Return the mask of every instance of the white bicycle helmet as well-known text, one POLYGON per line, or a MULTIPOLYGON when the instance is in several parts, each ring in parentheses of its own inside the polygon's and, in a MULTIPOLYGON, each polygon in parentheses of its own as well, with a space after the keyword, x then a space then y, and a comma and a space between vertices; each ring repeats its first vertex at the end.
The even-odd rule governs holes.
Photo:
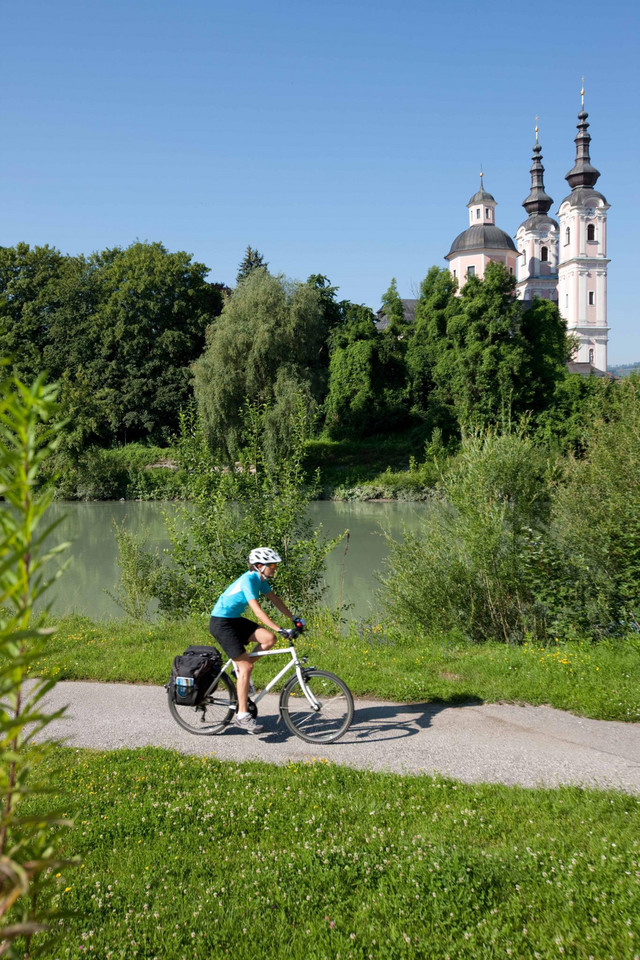
POLYGON ((281 557, 273 549, 265 547, 261 547, 252 550, 249 555, 249 564, 270 564, 282 562, 281 557))

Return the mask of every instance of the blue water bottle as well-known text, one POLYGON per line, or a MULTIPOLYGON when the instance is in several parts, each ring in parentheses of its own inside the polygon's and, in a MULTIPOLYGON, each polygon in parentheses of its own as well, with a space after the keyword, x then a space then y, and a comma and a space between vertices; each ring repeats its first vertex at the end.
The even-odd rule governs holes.
POLYGON ((191 702, 194 685, 194 679, 190 677, 177 676, 176 679, 176 698, 178 702, 188 703, 191 702))

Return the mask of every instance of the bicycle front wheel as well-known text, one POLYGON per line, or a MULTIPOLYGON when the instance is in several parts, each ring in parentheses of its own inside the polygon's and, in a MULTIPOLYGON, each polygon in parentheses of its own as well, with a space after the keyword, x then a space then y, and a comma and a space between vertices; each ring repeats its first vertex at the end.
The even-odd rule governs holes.
POLYGON ((352 696, 347 686, 341 679, 329 672, 314 669, 303 671, 305 684, 318 705, 316 710, 307 697, 297 675, 292 678, 283 690, 280 701, 281 715, 288 729, 306 742, 329 743, 336 741, 349 729, 353 718, 354 705, 352 696))
POLYGON ((214 735, 220 733, 228 726, 237 708, 237 699, 235 686, 224 672, 220 677, 216 687, 212 694, 206 697, 201 704, 194 706, 185 706, 176 704, 169 694, 169 709, 172 716, 178 724, 192 734, 201 735, 214 735))

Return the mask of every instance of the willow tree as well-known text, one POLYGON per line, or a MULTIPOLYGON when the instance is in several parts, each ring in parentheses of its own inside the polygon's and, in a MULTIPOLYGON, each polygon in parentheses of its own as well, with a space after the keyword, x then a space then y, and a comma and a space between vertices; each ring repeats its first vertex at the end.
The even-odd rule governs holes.
POLYGON ((194 366, 194 389, 199 411, 210 448, 226 459, 234 459, 243 444, 243 412, 246 402, 257 405, 268 404, 272 412, 268 426, 274 444, 286 442, 286 424, 295 413, 300 396, 310 414, 323 395, 326 372, 320 356, 327 331, 320 293, 309 284, 292 282, 281 276, 271 276, 264 267, 253 270, 228 299, 219 318, 209 329, 205 352, 194 366))

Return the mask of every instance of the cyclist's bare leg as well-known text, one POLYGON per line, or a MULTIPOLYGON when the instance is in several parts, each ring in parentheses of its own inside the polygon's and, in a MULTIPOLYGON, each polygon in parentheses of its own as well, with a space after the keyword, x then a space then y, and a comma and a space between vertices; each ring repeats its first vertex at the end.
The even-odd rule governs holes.
MULTIPOLYGON (((248 694, 251 675, 255 661, 246 653, 234 659, 237 676, 238 713, 248 713, 248 694)), ((275 635, 266 628, 257 628, 249 639, 249 643, 256 641, 253 650, 267 650, 273 647, 275 643, 275 635)))

